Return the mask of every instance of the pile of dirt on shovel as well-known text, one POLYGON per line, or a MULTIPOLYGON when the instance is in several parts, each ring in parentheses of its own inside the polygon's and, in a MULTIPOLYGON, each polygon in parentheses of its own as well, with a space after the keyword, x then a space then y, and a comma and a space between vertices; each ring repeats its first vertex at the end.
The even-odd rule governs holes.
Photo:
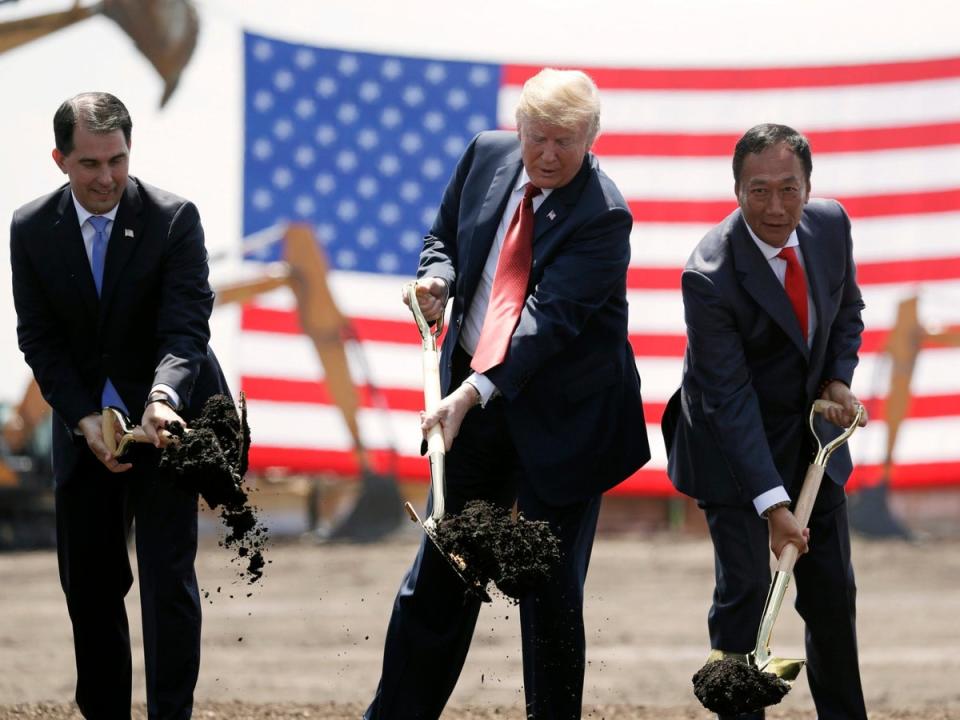
POLYGON ((789 690, 790 685, 772 673, 763 672, 757 668, 740 660, 730 657, 706 663, 693 677, 694 693, 705 708, 721 715, 734 715, 759 711, 765 707, 779 703, 789 690))
POLYGON ((207 400, 200 416, 186 429, 179 423, 171 423, 166 428, 178 441, 167 444, 161 456, 160 467, 169 469, 176 482, 189 490, 198 492, 212 510, 217 511, 228 533, 219 544, 236 552, 233 561, 240 566, 239 575, 250 584, 257 582, 262 576, 265 563, 263 553, 267 539, 267 530, 258 519, 243 484, 243 479, 248 467, 250 429, 246 419, 245 397, 241 393, 239 415, 230 397, 216 394, 207 400))
POLYGON ((481 500, 467 502, 462 513, 447 515, 439 523, 436 535, 437 544, 446 552, 462 559, 466 566, 463 574, 468 584, 475 583, 482 588, 491 580, 506 597, 515 601, 546 582, 559 564, 559 542, 545 521, 529 521, 520 514, 514 522, 509 509, 501 508, 481 500))

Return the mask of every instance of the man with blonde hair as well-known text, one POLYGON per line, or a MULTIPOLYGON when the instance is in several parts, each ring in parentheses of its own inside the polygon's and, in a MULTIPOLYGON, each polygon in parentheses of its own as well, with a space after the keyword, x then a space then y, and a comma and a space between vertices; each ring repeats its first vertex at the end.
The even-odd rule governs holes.
MULTIPOLYGON (((597 86, 583 72, 546 69, 525 83, 517 111, 518 132, 481 132, 465 151, 446 189, 437 217, 425 238, 418 273, 418 300, 425 317, 433 321, 452 297, 451 317, 440 361, 443 398, 438 409, 422 419, 423 433, 440 422, 446 443, 446 512, 458 513, 469 500, 482 499, 508 509, 515 501, 526 519, 547 521, 560 542, 561 563, 548 584, 519 599, 527 715, 538 720, 580 718, 585 659, 583 590, 602 495, 650 459, 638 375, 627 333, 626 273, 629 261, 632 218, 623 197, 589 152, 600 126, 597 86)), ((381 680, 365 719, 438 718, 457 681, 469 648, 480 605, 432 545, 424 539, 397 595, 387 633, 381 680)))

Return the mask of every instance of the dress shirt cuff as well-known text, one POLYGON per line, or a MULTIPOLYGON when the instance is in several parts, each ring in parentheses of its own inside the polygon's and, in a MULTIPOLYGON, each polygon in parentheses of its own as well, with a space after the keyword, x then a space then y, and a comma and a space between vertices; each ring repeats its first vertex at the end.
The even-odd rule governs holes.
POLYGON ((480 403, 481 407, 485 407, 488 402, 498 394, 498 390, 491 380, 490 380, 483 374, 474 372, 464 381, 471 384, 478 392, 480 396, 480 403))
POLYGON ((158 383, 151 389, 151 393, 156 391, 160 391, 168 395, 174 407, 178 409, 182 407, 178 393, 170 386, 162 383, 158 383))
POLYGON ((761 494, 753 499, 754 506, 758 514, 763 517, 765 512, 773 506, 785 502, 789 504, 791 501, 788 494, 783 486, 778 486, 761 494))

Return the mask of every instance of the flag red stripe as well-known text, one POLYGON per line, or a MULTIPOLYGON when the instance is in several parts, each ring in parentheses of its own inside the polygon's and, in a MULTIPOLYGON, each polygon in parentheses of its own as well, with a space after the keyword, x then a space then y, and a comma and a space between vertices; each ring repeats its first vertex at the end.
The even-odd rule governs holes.
MULTIPOLYGON (((241 387, 249 401, 314 404, 331 406, 334 402, 324 381, 306 381, 254 376, 242 376, 241 387)), ((365 408, 385 408, 398 411, 418 412, 423 409, 423 392, 417 389, 395 388, 372 388, 366 385, 357 387, 360 398, 360 405, 365 408)), ((911 399, 907 415, 911 419, 924 419, 960 416, 960 394, 918 395, 911 399)), ((882 421, 885 415, 884 398, 862 398, 872 421, 882 421)), ((665 406, 665 402, 644 402, 645 420, 651 424, 659 424, 665 406)))
MULTIPOLYGON (((256 472, 278 468, 297 473, 331 472, 349 476, 358 476, 359 468, 354 454, 349 451, 263 446, 254 443, 250 449, 250 468, 256 472)), ((960 479, 960 462, 914 463, 895 466, 890 482, 892 489, 933 489, 957 484, 960 479)), ((399 455, 385 451, 370 451, 370 455, 375 471, 394 473, 398 478, 426 482, 429 478, 428 464, 423 458, 399 455)), ((666 496, 677 495, 663 469, 641 469, 612 490, 611 494, 666 496)), ((850 491, 875 484, 882 475, 882 465, 858 465, 847 486, 850 491)))
MULTIPOLYGON (((960 189, 948 189, 845 197, 836 198, 844 206, 852 218, 880 217, 960 211, 960 189)), ((635 199, 627 201, 635 222, 688 223, 716 223, 720 221, 736 208, 736 201, 732 198, 727 200, 673 200, 661 199, 651 200, 635 199)))
MULTIPOLYGON (((960 122, 920 125, 805 132, 814 154, 862 152, 942 146, 960 143, 960 122)), ((700 157, 731 157, 740 134, 695 134, 653 133, 631 134, 603 132, 594 143, 592 151, 599 156, 700 157)))
MULTIPOLYGON (((906 259, 891 261, 857 263, 857 282, 861 285, 900 283, 913 283, 929 281, 960 279, 960 256, 947 257, 906 259)), ((653 267, 633 266, 628 268, 627 285, 630 290, 679 290, 682 267, 653 267)))
MULTIPOLYGON (((582 68, 602 90, 666 90, 670 91, 697 90, 713 91, 764 90, 787 88, 851 86, 925 81, 960 77, 960 56, 935 59, 894 62, 823 66, 719 68, 582 68)), ((521 85, 540 70, 541 66, 523 65, 504 65, 501 84, 509 86, 521 85)))

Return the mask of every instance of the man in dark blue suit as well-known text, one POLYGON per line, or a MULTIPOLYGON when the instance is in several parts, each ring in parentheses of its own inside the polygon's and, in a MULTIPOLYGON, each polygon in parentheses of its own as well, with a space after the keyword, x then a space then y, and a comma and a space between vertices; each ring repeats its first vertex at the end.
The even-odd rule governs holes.
POLYGON ((131 653, 124 597, 133 582, 126 541, 134 522, 143 624, 148 715, 152 719, 189 719, 199 667, 201 610, 194 562, 197 546, 197 493, 185 491, 157 473, 156 457, 132 465, 111 455, 103 441, 100 408, 117 405, 138 419, 158 448, 166 442, 161 430, 172 420, 189 421, 199 414, 207 398, 228 389, 208 342, 213 295, 207 281, 207 256, 198 211, 191 202, 127 176, 132 123, 124 104, 108 93, 84 93, 64 102, 54 116, 54 159, 70 183, 16 210, 11 227, 11 260, 19 345, 53 413, 53 444, 59 571, 73 627, 77 672, 76 700, 85 718, 130 718, 131 653))
POLYGON ((803 554, 796 565, 797 609, 806 622, 807 674, 820 720, 866 718, 858 667, 855 627, 855 594, 844 487, 852 468, 849 450, 841 447, 831 458, 807 528, 800 527, 790 508, 798 495, 813 449, 805 421, 813 400, 821 397, 841 404, 826 415, 835 425, 852 423, 858 401, 850 389, 861 340, 863 303, 856 279, 849 219, 840 204, 830 200, 809 200, 812 159, 807 139, 783 125, 758 125, 738 141, 732 163, 739 208, 708 233, 693 252, 681 277, 688 340, 681 388, 671 400, 662 418, 670 477, 678 490, 697 499, 705 512, 715 551, 716 585, 708 622, 712 648, 740 654, 752 651, 770 580, 769 547, 778 556, 786 543, 795 543, 803 554))
MULTIPOLYGON (((525 84, 517 111, 518 132, 481 132, 466 150, 445 192, 439 213, 425 240, 418 272, 418 301, 426 317, 434 320, 452 297, 451 320, 441 353, 442 402, 436 412, 423 418, 423 432, 440 422, 446 444, 447 513, 458 513, 467 501, 480 498, 507 509, 514 501, 527 519, 548 521, 561 544, 561 566, 549 584, 520 599, 520 609, 527 715, 542 720, 580 718, 585 658, 583 590, 602 494, 649 460, 638 373, 627 337, 626 279, 632 219, 624 199, 589 151, 599 127, 598 90, 583 72, 544 70, 525 84), (519 268, 521 279, 512 281, 516 294, 504 304, 504 279, 519 268), (517 241, 523 226, 529 234, 526 244, 517 241), (514 249, 527 252, 514 262, 514 249)), ((424 539, 397 596, 387 634, 382 677, 375 697, 366 714, 367 719, 438 718, 457 680, 468 651, 480 604, 430 543, 424 539)))

